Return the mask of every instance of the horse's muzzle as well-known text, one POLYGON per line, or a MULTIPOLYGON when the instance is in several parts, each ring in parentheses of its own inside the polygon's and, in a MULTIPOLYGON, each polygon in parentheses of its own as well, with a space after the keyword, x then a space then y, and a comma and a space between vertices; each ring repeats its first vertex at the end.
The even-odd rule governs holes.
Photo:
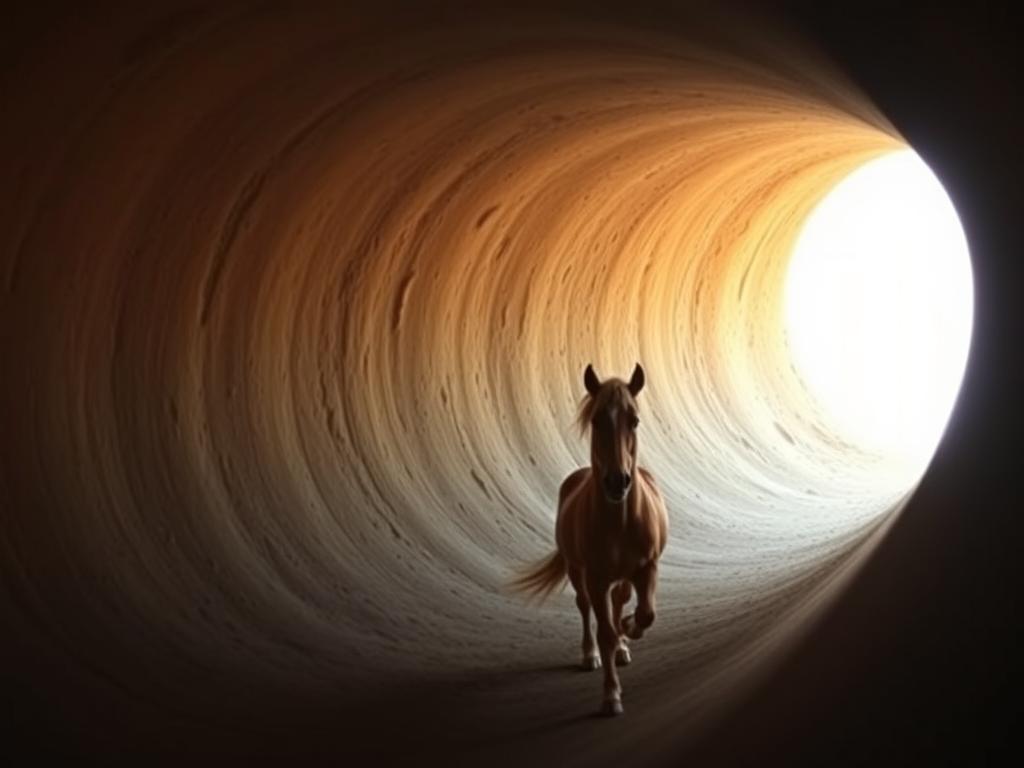
POLYGON ((620 472, 609 472, 605 474, 604 483, 604 488, 607 499, 613 503, 619 503, 624 500, 630 488, 632 479, 630 473, 620 472))

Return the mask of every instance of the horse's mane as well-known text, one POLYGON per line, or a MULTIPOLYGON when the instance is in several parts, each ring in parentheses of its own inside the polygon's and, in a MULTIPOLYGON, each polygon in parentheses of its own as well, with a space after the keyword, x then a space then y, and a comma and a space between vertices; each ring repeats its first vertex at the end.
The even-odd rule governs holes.
POLYGON ((587 393, 580 402, 579 404, 575 422, 579 430, 581 437, 585 437, 589 428, 590 428, 596 406, 597 398, 587 393))

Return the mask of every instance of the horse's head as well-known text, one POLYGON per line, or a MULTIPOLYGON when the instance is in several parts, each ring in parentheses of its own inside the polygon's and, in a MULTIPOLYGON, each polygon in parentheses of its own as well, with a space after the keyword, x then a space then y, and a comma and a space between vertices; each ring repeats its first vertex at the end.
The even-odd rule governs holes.
POLYGON ((637 364, 628 383, 616 378, 610 378, 601 383, 590 364, 584 372, 584 383, 588 394, 580 406, 579 423, 582 430, 591 429, 591 462, 592 470, 608 501, 616 504, 623 502, 631 488, 637 465, 637 429, 639 422, 636 397, 644 385, 645 378, 643 368, 637 364))

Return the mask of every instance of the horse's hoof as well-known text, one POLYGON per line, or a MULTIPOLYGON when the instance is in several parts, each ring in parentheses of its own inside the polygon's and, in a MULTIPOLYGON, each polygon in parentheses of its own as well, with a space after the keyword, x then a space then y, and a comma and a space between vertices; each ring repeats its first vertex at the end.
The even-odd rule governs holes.
POLYGON ((623 714, 624 710, 622 704, 621 699, 617 698, 610 699, 606 699, 603 703, 601 711, 601 714, 607 717, 615 717, 623 714))
POLYGON ((594 671, 601 668, 601 660, 599 656, 591 656, 583 659, 581 667, 585 671, 594 671))
POLYGON ((630 651, 627 647, 621 646, 616 649, 615 654, 615 662, 617 666, 625 666, 631 664, 631 655, 630 651))

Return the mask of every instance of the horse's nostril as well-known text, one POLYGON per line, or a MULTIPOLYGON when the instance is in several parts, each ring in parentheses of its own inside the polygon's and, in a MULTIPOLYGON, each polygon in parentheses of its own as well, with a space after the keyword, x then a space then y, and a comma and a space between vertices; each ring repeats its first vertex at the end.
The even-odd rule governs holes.
POLYGON ((617 471, 615 472, 610 472, 605 475, 604 481, 605 487, 609 495, 614 496, 623 496, 629 488, 631 483, 631 474, 617 471))

